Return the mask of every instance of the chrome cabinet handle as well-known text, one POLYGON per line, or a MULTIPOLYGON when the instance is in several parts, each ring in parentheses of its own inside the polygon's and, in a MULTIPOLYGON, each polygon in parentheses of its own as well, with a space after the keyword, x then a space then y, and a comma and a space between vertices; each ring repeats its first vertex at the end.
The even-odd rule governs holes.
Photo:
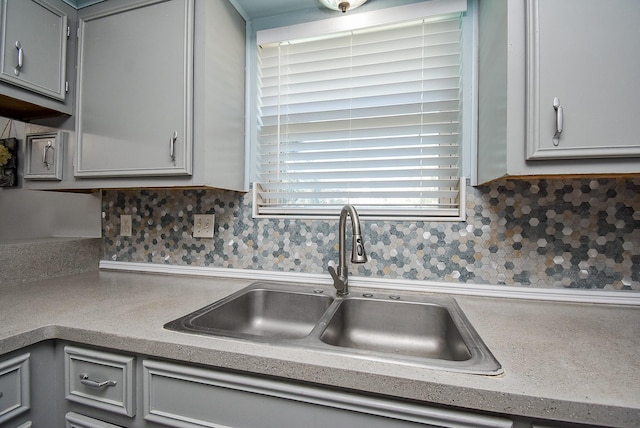
POLYGON ((43 155, 42 162, 47 166, 45 167, 49 170, 51 166, 52 163, 48 162, 47 159, 47 152, 49 149, 54 150, 54 148, 52 145, 51 141, 48 141, 47 145, 43 147, 43 155))
POLYGON ((84 385, 95 388, 101 388, 110 386, 114 386, 118 383, 117 382, 112 380, 106 380, 102 382, 100 382, 89 379, 89 375, 85 373, 81 373, 79 376, 80 378, 80 382, 84 385))
POLYGON ((15 46, 17 50, 17 64, 13 71, 17 77, 20 73, 21 69, 23 66, 23 49, 22 49, 20 41, 16 41, 15 46))
POLYGON ((170 139, 170 156, 171 160, 175 162, 175 144, 177 140, 178 136, 177 131, 174 131, 174 132, 171 138, 170 139))
POLYGON ((560 104, 559 100, 556 96, 553 101, 553 106, 556 113, 556 130, 553 138, 553 142, 554 146, 558 146, 559 144, 560 135, 563 130, 563 108, 560 104))

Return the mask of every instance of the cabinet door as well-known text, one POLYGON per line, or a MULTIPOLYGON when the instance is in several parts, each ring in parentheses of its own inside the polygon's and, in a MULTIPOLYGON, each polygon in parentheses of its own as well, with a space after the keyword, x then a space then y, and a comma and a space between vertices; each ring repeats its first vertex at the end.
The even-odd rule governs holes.
POLYGON ((640 39, 640 2, 631 0, 527 0, 528 37, 527 92, 528 114, 527 159, 540 159, 631 157, 640 157, 640 142, 637 131, 637 119, 640 114, 640 81, 637 76, 640 63, 637 44, 640 39), (559 104, 554 108, 555 98, 559 104))
POLYGON ((157 0, 138 2, 111 1, 96 6, 80 16, 79 75, 77 126, 78 136, 75 175, 82 177, 106 177, 190 175, 192 171, 192 107, 193 0, 157 0))
POLYGON ((46 96, 59 100, 64 100, 66 96, 66 55, 68 31, 66 15, 52 5, 42 0, 2 0, 2 54, 0 58, 0 79, 46 96))
POLYGON ((146 421, 172 427, 254 427, 259 428, 302 427, 314 428, 325 427, 410 428, 441 427, 472 428, 510 428, 514 425, 509 419, 472 413, 365 396, 334 390, 327 390, 310 385, 294 384, 247 375, 220 372, 212 370, 145 359, 143 364, 144 416, 146 421))
POLYGON ((5 361, 0 362, 0 426, 6 421, 30 409, 30 391, 29 362, 30 354, 27 353, 5 361))

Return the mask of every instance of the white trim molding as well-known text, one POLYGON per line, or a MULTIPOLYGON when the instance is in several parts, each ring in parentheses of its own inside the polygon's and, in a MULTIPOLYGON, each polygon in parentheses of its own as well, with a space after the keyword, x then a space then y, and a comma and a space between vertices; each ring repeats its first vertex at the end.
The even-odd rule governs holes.
MULTIPOLYGON (((482 297, 505 298, 562 302, 640 306, 640 292, 623 290, 618 291, 551 288, 534 288, 480 284, 456 283, 436 281, 413 280, 398 278, 379 278, 350 276, 349 283, 353 287, 392 289, 396 290, 482 297)), ((98 266, 102 270, 194 276, 230 278, 252 280, 263 280, 332 285, 330 275, 305 273, 211 267, 181 266, 160 264, 112 261, 102 260, 98 266)))

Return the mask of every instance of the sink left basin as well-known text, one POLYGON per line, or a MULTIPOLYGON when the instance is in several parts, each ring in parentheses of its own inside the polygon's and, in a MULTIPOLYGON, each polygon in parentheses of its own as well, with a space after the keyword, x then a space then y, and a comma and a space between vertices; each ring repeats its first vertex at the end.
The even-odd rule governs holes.
POLYGON ((332 303, 334 299, 321 289, 300 288, 283 286, 278 288, 272 286, 262 287, 259 283, 169 323, 163 326, 168 329, 184 332, 201 333, 241 338, 286 339, 298 339, 309 335, 322 316, 332 303))

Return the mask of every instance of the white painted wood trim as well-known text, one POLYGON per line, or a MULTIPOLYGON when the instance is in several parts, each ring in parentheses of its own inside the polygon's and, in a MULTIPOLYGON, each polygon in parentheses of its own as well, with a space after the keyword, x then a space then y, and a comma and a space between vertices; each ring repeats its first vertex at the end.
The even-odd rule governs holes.
MULTIPOLYGON (((403 291, 417 291, 455 295, 534 300, 580 303, 608 304, 640 306, 640 293, 626 290, 616 291, 549 288, 532 288, 478 284, 463 284, 435 281, 412 280, 395 278, 391 279, 351 276, 348 283, 352 286, 370 288, 390 288, 403 291)), ((321 274, 226 268, 210 267, 182 266, 146 263, 122 262, 101 260, 99 266, 101 270, 123 271, 147 273, 210 277, 232 278, 250 280, 263 280, 332 285, 332 281, 329 274, 321 274)))

